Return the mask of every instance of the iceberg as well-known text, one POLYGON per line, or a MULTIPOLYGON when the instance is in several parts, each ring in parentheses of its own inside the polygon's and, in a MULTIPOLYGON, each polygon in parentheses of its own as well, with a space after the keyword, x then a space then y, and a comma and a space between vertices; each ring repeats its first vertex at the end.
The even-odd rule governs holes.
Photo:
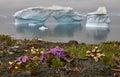
POLYGON ((24 24, 24 26, 29 24, 30 26, 34 27, 38 26, 41 27, 45 25, 45 21, 49 19, 51 17, 52 17, 56 20, 58 24, 71 24, 75 22, 80 22, 82 19, 82 15, 77 12, 74 12, 72 8, 71 7, 67 7, 55 6, 56 5, 49 7, 33 7, 25 9, 22 10, 17 12, 14 14, 15 20, 15 25, 17 26, 21 26, 19 25, 24 24))
POLYGON ((97 40, 101 41, 106 39, 108 35, 108 33, 111 31, 109 29, 110 19, 107 13, 107 11, 105 7, 99 7, 97 10, 97 11, 90 13, 87 14, 86 28, 87 34, 88 36, 94 38, 96 40, 97 40))
POLYGON ((105 7, 99 7, 97 10, 97 11, 90 13, 87 14, 87 21, 86 21, 86 27, 108 27, 108 25, 110 22, 109 16, 108 16, 107 11, 105 7), (104 24, 104 25, 99 25, 99 24, 104 24), (98 24, 98 25, 97 25, 98 24))

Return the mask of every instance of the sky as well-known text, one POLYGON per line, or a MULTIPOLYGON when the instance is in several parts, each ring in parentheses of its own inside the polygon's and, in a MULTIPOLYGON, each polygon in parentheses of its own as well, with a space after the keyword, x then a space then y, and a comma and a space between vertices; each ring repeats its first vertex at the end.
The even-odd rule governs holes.
POLYGON ((82 13, 83 12, 93 11, 93 10, 98 8, 100 6, 106 6, 107 8, 108 9, 114 13, 115 12, 120 13, 120 7, 119 9, 120 5, 120 0, 0 0, 0 16, 1 14, 5 14, 9 13, 10 15, 19 10, 24 9, 29 7, 40 6, 47 6, 45 7, 53 5, 67 6, 71 7, 76 10, 82 13))

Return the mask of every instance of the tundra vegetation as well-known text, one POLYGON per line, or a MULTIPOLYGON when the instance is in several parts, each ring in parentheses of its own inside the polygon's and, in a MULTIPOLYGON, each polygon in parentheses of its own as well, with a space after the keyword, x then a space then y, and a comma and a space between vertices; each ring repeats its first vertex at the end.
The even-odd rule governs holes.
MULTIPOLYGON (((80 63, 89 62, 87 63, 91 62, 96 64, 97 63, 104 66, 113 72, 114 76, 115 77, 120 76, 120 42, 115 41, 111 42, 106 42, 98 44, 87 44, 83 43, 79 44, 79 43, 75 41, 71 41, 67 43, 55 43, 44 41, 40 41, 36 39, 30 40, 25 40, 27 39, 21 40, 15 40, 10 37, 11 36, 4 35, 0 35, 0 75, 3 77, 5 77, 4 74, 4 73, 9 72, 9 73, 11 76, 19 72, 29 72, 31 76, 33 76, 37 74, 41 74, 41 75, 43 74, 39 72, 40 69, 44 67, 44 68, 48 68, 47 70, 55 69, 56 70, 59 72, 66 71, 71 71, 71 74, 74 74, 74 76, 79 75, 77 74, 75 75, 75 73, 80 72, 81 72, 83 68, 87 67, 82 64, 78 64, 80 63), (39 71, 38 69, 39 67, 39 71), (72 72, 76 72, 74 73, 72 72), (34 73, 35 72, 37 73, 34 73)), ((99 68, 101 68, 100 66, 99 68)), ((61 75, 60 77, 62 77, 61 75)), ((6 76, 7 77, 7 74, 6 76)))

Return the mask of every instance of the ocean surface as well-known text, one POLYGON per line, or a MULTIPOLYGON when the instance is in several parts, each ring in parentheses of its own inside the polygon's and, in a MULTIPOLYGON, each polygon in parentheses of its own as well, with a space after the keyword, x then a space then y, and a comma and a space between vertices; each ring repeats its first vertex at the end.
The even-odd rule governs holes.
POLYGON ((71 40, 75 40, 79 42, 80 43, 84 42, 85 43, 98 43, 108 41, 120 41, 120 0, 0 0, 0 34, 3 34, 10 35, 14 38, 19 39, 31 39, 36 38, 49 41, 56 42, 67 42, 71 40), (33 29, 29 30, 30 29, 17 29, 15 26, 15 18, 13 17, 14 13, 23 9, 25 9, 31 7, 41 6, 46 7, 53 6, 51 5, 56 5, 66 7, 72 7, 74 11, 76 11, 83 15, 85 15, 90 12, 97 10, 97 8, 101 6, 105 6, 107 9, 108 14, 110 18, 111 22, 109 25, 109 29, 97 28, 90 29, 85 27, 86 19, 86 18, 83 19, 82 24, 77 25, 77 27, 75 24, 74 28, 72 27, 71 26, 69 30, 68 28, 63 26, 62 28, 58 28, 57 30, 53 32, 53 29, 57 26, 57 22, 54 19, 50 18, 50 19, 45 22, 47 23, 45 23, 47 27, 51 28, 51 33, 45 33, 43 32, 42 34, 33 29))

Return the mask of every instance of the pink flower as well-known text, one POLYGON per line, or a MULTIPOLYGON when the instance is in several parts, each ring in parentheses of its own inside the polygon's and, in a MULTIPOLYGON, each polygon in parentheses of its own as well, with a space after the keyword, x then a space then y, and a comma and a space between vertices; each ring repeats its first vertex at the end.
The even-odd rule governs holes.
POLYGON ((21 62, 21 57, 19 57, 13 62, 21 62))
POLYGON ((46 60, 46 56, 45 58, 42 54, 42 56, 40 56, 40 61, 44 62, 46 60))
POLYGON ((13 66, 9 66, 8 69, 10 70, 12 67, 13 66))
POLYGON ((30 60, 34 61, 34 58, 30 58, 30 60))
POLYGON ((28 61, 28 57, 26 56, 25 55, 22 59, 22 62, 25 63, 28 61))
POLYGON ((60 58, 66 60, 66 57, 65 52, 66 52, 63 48, 55 47, 57 48, 53 48, 48 51, 47 54, 49 53, 53 54, 56 58, 60 58))

